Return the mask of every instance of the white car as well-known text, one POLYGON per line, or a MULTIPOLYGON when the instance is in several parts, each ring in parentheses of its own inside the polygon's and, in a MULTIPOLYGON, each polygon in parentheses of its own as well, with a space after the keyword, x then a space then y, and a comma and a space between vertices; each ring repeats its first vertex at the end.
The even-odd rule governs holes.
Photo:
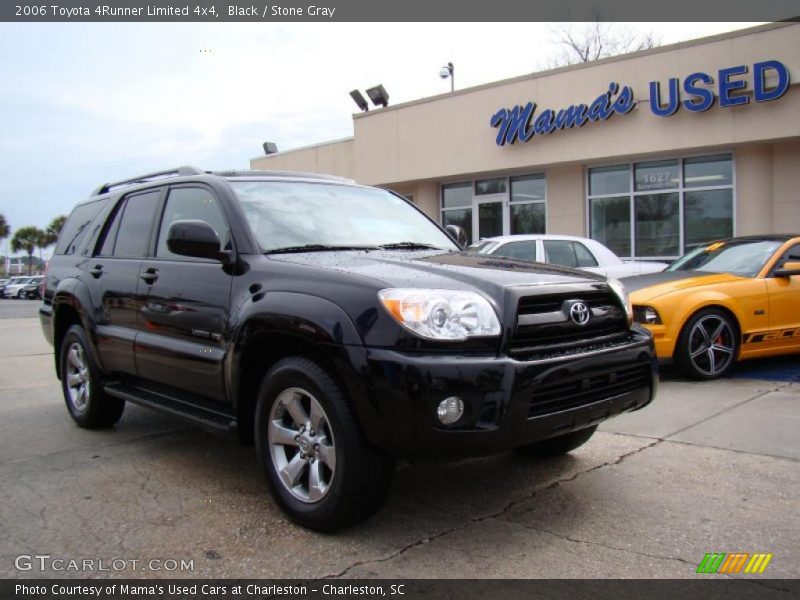
POLYGON ((36 282, 39 278, 35 276, 30 277, 12 278, 3 290, 3 297, 8 298, 22 298, 21 292, 24 287, 30 283, 36 282))
POLYGON ((550 235, 511 235, 483 239, 466 248, 470 251, 510 258, 529 260, 553 264, 585 270, 611 278, 615 278, 659 272, 666 268, 667 263, 643 261, 623 261, 604 245, 596 240, 572 236, 550 235))

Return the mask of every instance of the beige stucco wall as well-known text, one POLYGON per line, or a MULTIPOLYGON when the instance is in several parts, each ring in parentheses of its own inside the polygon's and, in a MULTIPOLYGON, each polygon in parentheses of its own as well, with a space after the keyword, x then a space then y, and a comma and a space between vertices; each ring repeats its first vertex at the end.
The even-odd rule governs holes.
MULTIPOLYGON (((439 219, 440 184, 492 175, 545 172, 548 192, 547 232, 586 235, 586 169, 592 165, 657 157, 680 157, 707 151, 733 152, 736 166, 736 234, 800 230, 800 200, 796 191, 800 166, 800 23, 773 25, 540 74, 533 75, 354 115, 354 139, 252 159, 251 168, 286 169, 338 174, 353 178, 360 183, 385 186, 414 197, 415 202, 433 217, 439 219), (782 99, 725 109, 717 103, 705 113, 691 113, 682 108, 672 117, 658 117, 650 111, 648 85, 651 80, 661 80, 664 94, 669 77, 683 78, 700 70, 718 79, 718 69, 769 59, 779 60, 789 68, 792 85, 782 99), (629 114, 544 136, 535 135, 529 142, 499 147, 494 142, 497 130, 489 126, 489 118, 497 109, 536 101, 538 115, 546 108, 557 109, 580 103, 588 104, 605 91, 611 81, 632 87, 639 105, 629 114)), ((743 77, 751 91, 753 73, 743 77)))

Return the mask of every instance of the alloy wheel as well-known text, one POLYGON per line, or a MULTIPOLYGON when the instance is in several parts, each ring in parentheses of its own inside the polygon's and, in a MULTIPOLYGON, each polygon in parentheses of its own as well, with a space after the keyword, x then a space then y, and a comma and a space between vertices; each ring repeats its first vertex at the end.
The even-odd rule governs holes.
POLYGON ((75 410, 80 413, 85 411, 89 401, 91 390, 90 376, 86 359, 83 347, 79 343, 75 342, 70 345, 67 355, 67 365, 66 374, 68 394, 70 403, 75 410))
POLYGON ((725 371, 734 359, 735 343, 734 331, 729 322, 722 316, 712 314, 700 318, 694 325, 689 334, 689 357, 694 367, 700 372, 709 377, 717 375, 725 371))
POLYGON ((270 413, 267 434, 273 464, 282 484, 293 497, 305 503, 315 503, 323 499, 330 490, 336 468, 336 456, 334 440, 327 415, 318 400, 309 392, 300 388, 292 387, 281 392, 274 402, 270 413))

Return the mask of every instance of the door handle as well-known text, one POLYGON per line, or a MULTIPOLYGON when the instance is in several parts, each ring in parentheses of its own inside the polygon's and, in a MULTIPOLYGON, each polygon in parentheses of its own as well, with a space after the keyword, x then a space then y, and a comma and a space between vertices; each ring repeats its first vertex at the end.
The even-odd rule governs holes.
POLYGON ((97 279, 98 278, 103 274, 103 269, 102 265, 98 264, 93 268, 89 270, 89 272, 93 277, 97 279))
POLYGON ((154 268, 147 268, 144 272, 140 274, 140 278, 148 284, 151 285, 158 279, 158 269, 154 268))

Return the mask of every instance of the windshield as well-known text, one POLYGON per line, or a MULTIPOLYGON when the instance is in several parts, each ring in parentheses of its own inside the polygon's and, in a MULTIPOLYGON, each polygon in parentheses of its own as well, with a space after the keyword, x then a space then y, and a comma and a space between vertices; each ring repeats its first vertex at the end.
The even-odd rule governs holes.
POLYGON ((269 252, 284 249, 298 249, 308 246, 318 250, 331 247, 358 248, 400 244, 411 249, 421 246, 456 251, 456 245, 450 238, 404 200, 381 189, 332 184, 299 182, 252 182, 232 181, 231 185, 238 197, 244 213, 263 252, 269 252))
POLYGON ((768 241, 742 240, 744 241, 718 242, 696 248, 667 267, 666 271, 686 271, 693 270, 717 273, 730 273, 746 277, 753 277, 759 272, 774 253, 783 243, 779 241, 768 241))

